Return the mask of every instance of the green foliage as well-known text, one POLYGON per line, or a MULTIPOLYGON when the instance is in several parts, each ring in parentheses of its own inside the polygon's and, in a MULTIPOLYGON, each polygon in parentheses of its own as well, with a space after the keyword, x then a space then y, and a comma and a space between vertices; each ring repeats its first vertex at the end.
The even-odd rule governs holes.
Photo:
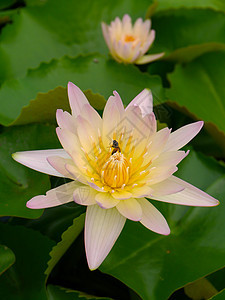
MULTIPOLYGON (((119 64, 102 56, 96 55, 81 56, 73 59, 68 57, 64 57, 59 60, 54 60, 48 64, 42 64, 38 69, 30 71, 27 76, 21 79, 9 81, 3 85, 0 91, 0 98, 4 100, 0 104, 0 124, 8 125, 14 121, 18 116, 23 106, 28 105, 29 101, 36 98, 37 93, 46 93, 58 86, 66 86, 69 80, 75 83, 83 90, 91 89, 93 93, 98 93, 106 99, 110 96, 115 89, 119 92, 125 104, 129 103, 133 97, 146 87, 151 88, 156 101, 160 103, 164 100, 164 95, 159 77, 141 73, 135 66, 119 64), (11 106, 7 105, 10 100, 11 106)), ((50 106, 55 93, 52 92, 47 95, 38 95, 37 99, 39 108, 42 109, 41 103, 47 98, 50 106)), ((64 94, 62 96, 63 90, 60 90, 59 94, 56 98, 56 102, 61 105, 57 108, 66 108, 68 104, 64 94), (62 97, 66 103, 62 104, 62 97)), ((44 116, 39 119, 45 121, 51 118, 56 105, 54 104, 49 113, 44 113, 44 116)), ((102 108, 102 105, 96 104, 96 108, 102 108)), ((45 104, 47 110, 49 105, 45 104)), ((34 120, 37 121, 37 116, 34 120)))
POLYGON ((16 257, 16 261, 13 266, 9 268, 6 272, 0 276, 0 295, 1 299, 13 300, 17 299, 26 300, 24 299, 43 300, 47 300, 47 297, 44 284, 45 278, 44 272, 46 268, 49 257, 49 252, 54 244, 54 242, 35 231, 18 226, 12 226, 0 223, 1 241, 3 243, 12 249, 16 257))
POLYGON ((89 295, 85 293, 83 293, 76 291, 62 288, 62 287, 52 285, 48 285, 47 288, 48 296, 48 300, 84 300, 88 299, 97 300, 110 300, 110 298, 97 297, 89 295))
POLYGON ((224 33, 225 29, 225 21, 224 12, 218 12, 208 9, 180 9, 178 10, 166 10, 165 12, 154 15, 152 19, 153 23, 153 27, 156 31, 156 41, 153 46, 152 50, 155 52, 165 52, 167 56, 163 59, 179 62, 189 62, 204 53, 219 50, 225 50, 225 37, 224 33))
POLYGON ((11 249, 10 249, 6 246, 0 245, 0 275, 8 269, 15 261, 15 256, 11 249))
POLYGON ((208 123, 208 130, 213 133, 214 138, 222 145, 223 149, 225 149, 224 139, 225 141, 225 87, 223 82, 225 74, 224 63, 225 65, 225 52, 216 52, 214 53, 206 54, 191 63, 184 66, 178 65, 173 73, 168 76, 171 84, 171 88, 167 90, 167 95, 170 100, 176 102, 182 110, 188 110, 195 118, 203 120, 208 123))
MULTIPOLYGON (((0 7, 0 123, 0 238, 0 298, 6 300, 116 299, 149 300, 167 300, 174 291, 181 288, 193 299, 203 298, 224 299, 225 245, 224 217, 225 213, 224 197, 225 193, 225 91, 224 86, 225 70, 225 5, 223 0, 152 0, 66 1, 44 0, 1 0, 0 7), (66 88, 68 81, 72 81, 83 90, 92 106, 101 114, 108 98, 114 90, 118 91, 125 106, 145 87, 152 90, 159 129, 168 126, 175 129, 195 120, 205 120, 205 131, 192 142, 194 149, 224 160, 220 162, 194 151, 179 165, 177 176, 204 190, 222 202, 216 208, 195 208, 152 201, 167 219, 171 229, 171 236, 161 236, 149 231, 138 223, 127 221, 126 226, 111 252, 98 271, 88 271, 84 250, 83 233, 85 207, 72 203, 44 210, 34 210, 26 208, 26 202, 34 196, 44 194, 48 190, 66 182, 64 178, 51 177, 29 169, 12 160, 11 154, 17 151, 62 148, 55 134, 55 111, 61 109, 70 112, 66 88), (152 16, 152 28, 156 31, 156 38, 149 53, 166 52, 160 61, 144 66, 118 64, 110 56, 101 31, 101 21, 109 23, 117 16, 122 17, 126 12, 134 19, 152 16)), ((177 292, 174 299, 184 300, 177 292)))
POLYGON ((49 262, 48 263, 48 267, 45 273, 48 276, 54 267, 63 255, 80 233, 82 230, 84 226, 84 221, 85 215, 83 214, 78 217, 79 218, 74 219, 73 224, 62 234, 61 241, 55 246, 54 247, 50 253, 51 258, 49 262))

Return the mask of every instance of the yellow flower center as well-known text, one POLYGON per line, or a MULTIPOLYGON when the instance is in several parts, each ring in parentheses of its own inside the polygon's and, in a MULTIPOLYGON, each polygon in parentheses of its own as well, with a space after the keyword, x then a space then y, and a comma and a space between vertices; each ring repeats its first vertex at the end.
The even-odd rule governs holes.
POLYGON ((131 35, 126 35, 124 39, 126 43, 127 42, 134 42, 135 41, 135 37, 131 35))
POLYGON ((112 155, 109 158, 103 166, 102 169, 101 174, 101 178, 104 183, 113 188, 119 188, 123 186, 124 185, 126 185, 129 179, 129 174, 130 170, 128 161, 127 160, 124 155, 119 152, 117 152, 112 155))

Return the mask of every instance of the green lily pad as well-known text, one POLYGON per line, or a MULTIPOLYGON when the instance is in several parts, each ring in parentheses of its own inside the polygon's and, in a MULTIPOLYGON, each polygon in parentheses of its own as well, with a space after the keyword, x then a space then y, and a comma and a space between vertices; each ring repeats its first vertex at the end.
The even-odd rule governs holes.
POLYGON ((7 72, 2 80, 16 77, 17 78, 25 75, 28 69, 33 68, 37 68, 41 62, 49 62, 54 58, 56 59, 66 55, 74 57, 80 54, 97 52, 107 54, 108 50, 102 34, 101 25, 102 21, 109 22, 117 16, 121 17, 126 13, 130 14, 133 18, 144 17, 145 11, 152 1, 144 0, 138 2, 135 0, 110 0, 106 1, 102 0, 95 2, 88 0, 82 2, 72 1, 68 1, 64 2, 52 0, 48 0, 42 5, 31 5, 20 10, 18 14, 13 17, 13 24, 5 27, 1 35, 0 58, 0 70, 7 60, 8 64, 7 72))
POLYGON ((54 267, 63 255, 71 245, 83 229, 84 226, 85 214, 83 214, 73 220, 73 224, 65 231, 64 231, 62 235, 61 240, 57 245, 55 245, 50 253, 51 258, 48 263, 48 267, 45 273, 48 277, 54 267))
POLYGON ((216 300, 224 300, 225 296, 225 289, 223 290, 211 298, 211 299, 216 300))
POLYGON ((209 9, 175 9, 173 10, 169 10, 157 13, 152 17, 153 27, 156 32, 156 38, 151 51, 156 52, 165 52, 166 54, 163 60, 169 60, 181 63, 191 61, 195 58, 205 53, 220 50, 225 50, 225 23, 224 12, 219 12, 209 9))
POLYGON ((49 252, 54 244, 54 242, 40 234, 41 233, 19 226, 12 226, 0 223, 0 230, 1 234, 0 236, 1 242, 10 247, 15 254, 16 258, 15 264, 0 276, 0 298, 10 300, 20 299, 21 300, 29 299, 36 300, 47 300, 47 297, 45 289, 45 277, 44 272, 46 268, 49 257, 49 252))
POLYGON ((185 294, 190 298, 194 300, 209 299, 211 299, 211 297, 218 293, 218 292, 214 286, 210 283, 210 281, 205 278, 202 278, 198 280, 192 283, 191 283, 184 287, 185 294))
POLYGON ((223 0, 196 0, 184 0, 180 1, 174 0, 167 1, 169 0, 163 0, 157 1, 158 0, 154 1, 158 4, 157 8, 157 12, 160 11, 176 9, 185 8, 201 8, 203 9, 210 8, 217 11, 225 11, 225 4, 223 0))
MULTIPOLYGON (((37 94, 36 100, 31 100, 27 106, 23 107, 21 112, 17 119, 10 125, 20 125, 38 122, 46 122, 55 124, 56 118, 56 110, 60 108, 66 111, 70 112, 70 109, 67 92, 66 88, 58 87, 46 93, 37 94)), ((98 94, 94 94, 89 90, 83 93, 85 94, 90 103, 95 109, 100 110, 104 108, 106 102, 103 96, 98 94)))
POLYGON ((88 299, 97 300, 109 300, 112 298, 98 297, 92 296, 81 292, 63 288, 58 286, 53 285, 49 285, 47 286, 48 300, 84 300, 88 299))
POLYGON ((224 200, 225 186, 225 168, 213 160, 193 152, 182 163, 179 170, 178 176, 201 188, 222 201, 219 206, 212 208, 194 208, 152 201, 163 213, 166 217, 171 228, 171 234, 168 236, 162 236, 151 232, 139 224, 129 221, 126 225, 114 248, 100 268, 101 271, 116 277, 138 293, 144 299, 167 299, 172 292, 185 285, 190 282, 194 281, 224 266, 225 244, 224 220, 225 208, 224 200))
MULTIPOLYGON (((59 86, 66 86, 69 80, 77 85, 83 90, 87 90, 91 89, 92 93, 98 93, 106 99, 112 94, 113 90, 117 90, 120 94, 126 106, 135 96, 145 88, 151 88, 155 102, 155 104, 164 101, 164 92, 161 83, 160 77, 156 76, 150 76, 149 74, 140 72, 139 69, 132 65, 123 65, 96 54, 74 58, 65 57, 59 60, 55 60, 48 64, 43 64, 36 70, 30 71, 27 76, 22 79, 12 80, 3 85, 0 91, 0 97, 2 100, 0 103, 0 123, 7 125, 11 124, 18 116, 23 106, 28 105, 29 101, 37 97, 37 105, 33 101, 31 105, 35 107, 45 99, 50 97, 47 101, 48 105, 43 105, 48 109, 54 99, 55 91, 45 95, 36 95, 39 93, 47 93, 51 90, 59 86)), ((65 107, 68 103, 67 99, 63 98, 66 102, 61 101, 63 91, 57 88, 56 92, 59 91, 59 97, 56 101, 61 104, 60 106, 65 107)), ((47 120, 50 116, 52 119, 53 109, 48 113, 45 112, 43 117, 38 117, 42 120, 47 120)), ((100 108, 103 102, 101 99, 98 105, 94 99, 95 106, 100 108)), ((38 114, 42 113, 38 107, 38 114)), ((53 104, 54 110, 56 105, 53 104)))
POLYGON ((0 245, 0 275, 4 272, 10 267, 12 266, 15 261, 15 256, 12 250, 6 246, 2 245, 0 245))
POLYGON ((222 52, 218 52, 206 54, 191 63, 184 66, 177 66, 174 72, 168 76, 171 84, 171 88, 167 90, 167 95, 169 99, 179 105, 180 109, 184 111, 187 109, 195 118, 203 120, 208 123, 206 127, 218 142, 225 150, 225 89, 223 79, 225 75, 225 71, 224 67, 225 61, 225 51, 222 52))
POLYGON ((48 176, 30 169, 21 165, 12 159, 11 155, 15 152, 20 151, 44 149, 60 148, 60 146, 55 133, 55 126, 40 125, 36 124, 37 125, 11 127, 11 128, 4 129, 0 136, 0 154, 1 158, 0 167, 0 216, 15 216, 29 218, 37 218, 42 214, 43 210, 34 210, 26 208, 26 202, 31 198, 37 195, 46 193, 46 191, 50 189, 50 184, 48 176))

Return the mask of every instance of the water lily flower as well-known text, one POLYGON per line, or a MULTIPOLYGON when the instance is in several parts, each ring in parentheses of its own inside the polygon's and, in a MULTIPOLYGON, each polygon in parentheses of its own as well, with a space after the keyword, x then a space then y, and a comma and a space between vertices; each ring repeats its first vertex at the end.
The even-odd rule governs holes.
POLYGON ((70 182, 50 190, 44 195, 35 196, 26 203, 28 208, 37 209, 51 207, 74 201, 79 204, 87 206, 85 225, 85 246, 88 265, 91 270, 98 268, 110 251, 121 232, 127 219, 140 222, 149 229, 159 234, 168 235, 170 231, 168 224, 163 216, 146 197, 155 200, 183 205, 198 206, 214 206, 218 204, 217 200, 197 188, 173 175, 177 170, 177 164, 189 154, 179 149, 191 140, 199 132, 203 125, 201 121, 187 125, 173 132, 168 128, 157 131, 157 124, 153 110, 152 96, 150 90, 146 89, 136 96, 125 109, 118 93, 114 91, 107 101, 102 118, 90 104, 81 90, 73 84, 68 83, 68 93, 72 114, 59 109, 56 114, 57 121, 59 126, 56 131, 63 148, 61 149, 18 152, 12 155, 14 159, 24 165, 38 171, 55 176, 70 178, 70 182))
POLYGON ((122 22, 118 17, 108 25, 102 22, 102 29, 104 38, 109 49, 111 54, 116 61, 125 63, 144 64, 154 61, 162 57, 165 53, 154 54, 150 54, 144 55, 149 49, 153 42, 155 38, 155 30, 150 30, 151 26, 151 21, 148 19, 144 21, 140 18, 138 18, 133 26, 129 15, 125 14, 123 17, 122 22))

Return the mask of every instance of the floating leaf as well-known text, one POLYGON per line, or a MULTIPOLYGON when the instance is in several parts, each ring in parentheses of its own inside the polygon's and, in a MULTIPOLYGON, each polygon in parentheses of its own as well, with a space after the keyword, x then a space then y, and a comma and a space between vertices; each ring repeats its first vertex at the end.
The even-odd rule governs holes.
POLYGON ((206 128, 208 129, 211 134, 215 135, 216 140, 217 140, 225 150, 225 92, 224 83, 225 71, 224 67, 225 61, 225 52, 217 52, 215 53, 205 54, 205 55, 197 59, 191 63, 184 66, 177 66, 174 72, 168 76, 171 83, 171 88, 167 90, 167 95, 169 99, 177 103, 184 112, 186 109, 197 118, 209 123, 206 128))
POLYGON ((101 27, 101 21, 109 22, 117 16, 123 16, 126 12, 135 18, 140 17, 144 17, 145 11, 152 1, 144 0, 138 2, 135 0, 122 0, 118 1, 110 0, 107 1, 101 0, 95 2, 88 0, 80 2, 76 1, 68 1, 64 2, 52 0, 48 0, 42 5, 33 5, 21 9, 17 15, 14 15, 13 24, 5 27, 1 35, 0 58, 0 70, 7 60, 8 64, 7 73, 2 77, 2 81, 11 78, 24 76, 29 68, 37 68, 41 62, 48 62, 53 58, 59 58, 65 55, 70 55, 74 57, 82 53, 90 53, 99 52, 107 55, 108 50, 103 37, 101 27))
MULTIPOLYGON (((132 65, 123 65, 111 60, 105 59, 105 57, 97 55, 91 55, 87 56, 83 56, 72 59, 66 56, 58 61, 54 60, 49 64, 43 64, 36 70, 30 71, 26 77, 22 79, 9 81, 3 85, 0 91, 0 97, 2 100, 0 103, 0 122, 4 125, 8 125, 14 121, 18 116, 23 106, 27 105, 31 99, 35 99, 38 93, 46 93, 59 86, 66 86, 69 80, 77 85, 83 90, 87 90, 91 89, 92 93, 98 93, 106 99, 110 96, 115 89, 119 92, 125 104, 127 104, 140 92, 145 88, 151 88, 154 98, 155 104, 164 101, 164 93, 161 84, 161 79, 157 76, 150 76, 149 74, 140 72, 139 69, 132 65)), ((56 94, 53 92, 46 95, 38 96, 38 98, 43 97, 42 103, 49 95, 52 99, 46 101, 50 103, 55 100, 51 97, 56 94)), ((61 98, 55 101, 60 101, 64 107, 69 104, 66 99, 66 104, 61 99, 63 91, 59 89, 61 98)), ((94 99, 95 107, 101 108, 103 103, 101 98, 99 104, 96 103, 96 99, 94 99)), ((48 119, 49 115, 45 111, 43 119, 48 119)), ((37 106, 33 101, 32 107, 37 106)), ((53 110, 49 110, 51 111, 50 117, 52 117, 53 110)), ((37 113, 41 113, 40 106, 37 113)), ((53 104, 54 109, 57 105, 53 104)), ((20 123, 22 121, 20 117, 20 123)))
POLYGON ((48 277, 54 267, 63 255, 68 249, 77 237, 81 232, 83 230, 84 224, 85 215, 83 214, 73 220, 73 224, 65 231, 64 231, 62 235, 61 240, 57 245, 53 247, 52 251, 50 253, 51 258, 48 263, 48 267, 45 273, 48 277))
MULTIPOLYGON (((36 100, 31 100, 29 104, 23 108, 19 116, 11 125, 17 125, 33 123, 38 122, 46 122, 55 124, 56 118, 56 110, 60 108, 66 111, 70 112, 70 108, 66 88, 62 87, 58 87, 46 93, 37 94, 36 100)), ((98 94, 94 94, 89 90, 84 92, 90 103, 94 108, 98 110, 102 110, 105 105, 105 101, 104 97, 98 94)))
POLYGON ((198 280, 185 286, 184 288, 185 294, 189 297, 194 300, 200 300, 205 299, 207 300, 219 292, 215 289, 215 288, 210 282, 210 281, 205 278, 202 278, 198 280))
POLYGON ((166 56, 162 59, 183 63, 181 62, 189 62, 195 58, 205 53, 220 50, 225 50, 225 23, 224 12, 218 12, 208 9, 180 9, 178 10, 170 10, 156 14, 152 17, 153 27, 156 31, 156 40, 151 51, 157 52, 165 52, 166 56))
POLYGON ((45 281, 44 271, 46 268, 49 257, 49 252, 54 244, 55 243, 38 232, 19 226, 12 226, 0 223, 0 230, 1 234, 0 236, 1 242, 10 247, 15 254, 16 258, 15 264, 0 276, 0 299, 14 300, 17 299, 47 300, 44 281, 45 281))
POLYGON ((51 300, 84 300, 88 299, 97 300, 110 300, 110 298, 97 297, 89 295, 88 294, 77 291, 72 290, 63 288, 58 286, 50 285, 47 286, 48 299, 51 300))
POLYGON ((12 250, 7 247, 8 246, 0 245, 0 275, 8 269, 8 268, 12 266, 12 265, 15 261, 15 256, 12 250))

